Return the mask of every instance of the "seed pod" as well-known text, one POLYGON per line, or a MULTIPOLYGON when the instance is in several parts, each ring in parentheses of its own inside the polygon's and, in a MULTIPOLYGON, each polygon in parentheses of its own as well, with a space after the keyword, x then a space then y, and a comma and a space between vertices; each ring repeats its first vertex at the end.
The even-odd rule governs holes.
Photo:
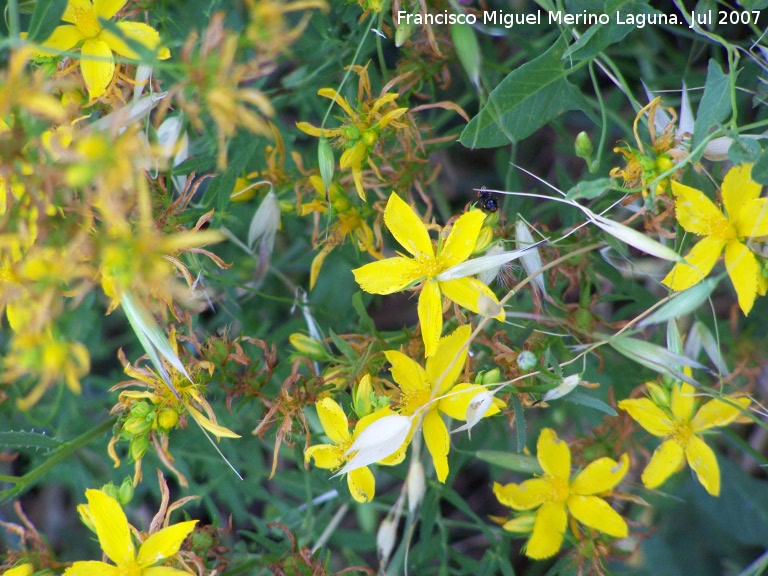
POLYGON ((467 24, 455 24, 451 26, 451 35, 457 55, 464 68, 473 84, 479 89, 480 84, 480 73, 482 61, 482 55, 478 41, 475 32, 471 26, 467 24))

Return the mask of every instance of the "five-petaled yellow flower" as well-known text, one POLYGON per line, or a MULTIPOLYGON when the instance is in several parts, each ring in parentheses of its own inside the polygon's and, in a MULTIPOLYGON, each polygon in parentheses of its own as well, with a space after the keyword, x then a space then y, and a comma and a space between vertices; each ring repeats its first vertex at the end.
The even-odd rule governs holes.
POLYGON ((569 513, 582 524, 616 538, 626 537, 628 533, 627 523, 608 503, 597 495, 611 491, 623 478, 628 469, 629 459, 625 453, 618 463, 611 458, 603 457, 591 463, 571 481, 571 455, 568 445, 559 439, 553 429, 546 428, 541 431, 537 444, 537 458, 544 472, 541 477, 528 480, 520 484, 494 485, 494 493, 501 503, 521 512, 536 509, 532 532, 525 551, 526 555, 534 559, 544 559, 556 554, 562 543, 569 513))
POLYGON ((481 210, 470 210, 457 219, 447 239, 440 242, 436 254, 426 227, 417 214, 396 194, 392 193, 385 208, 384 222, 396 240, 413 258, 400 255, 368 264, 353 271, 356 280, 365 292, 384 295, 403 290, 414 282, 424 281, 418 303, 418 313, 425 349, 425 356, 429 357, 435 354, 442 329, 442 295, 475 313, 481 313, 481 309, 487 310, 495 304, 498 310, 494 318, 504 320, 505 314, 493 292, 481 281, 469 276, 445 280, 438 279, 439 275, 450 268, 467 260, 474 250, 485 216, 481 210), (484 297, 487 305, 481 303, 484 297))
MULTIPOLYGON (((305 464, 314 458, 316 466, 324 469, 335 470, 341 467, 352 455, 346 455, 346 453, 363 430, 372 423, 380 418, 395 414, 390 408, 383 408, 360 419, 355 426, 353 433, 349 432, 347 418, 341 406, 331 398, 324 398, 316 403, 316 409, 325 433, 334 444, 323 444, 311 446, 305 453, 305 464)), ((352 496, 357 501, 363 503, 372 500, 375 494, 375 477, 367 466, 363 466, 350 471, 347 476, 348 485, 352 496)), ((403 461, 407 444, 405 444, 393 454, 383 459, 378 463, 386 465, 396 465, 403 461)), ((365 378, 371 378, 368 374, 365 378)))
POLYGON ((701 191, 672 181, 672 190, 676 200, 676 210, 678 222, 686 231, 705 237, 696 243, 685 258, 686 262, 678 263, 661 282, 675 291, 687 289, 704 279, 713 268, 721 253, 725 250, 725 265, 738 296, 738 303, 746 316, 750 311, 758 293, 765 294, 768 280, 762 276, 758 260, 747 244, 750 239, 768 235, 768 198, 759 198, 762 187, 750 179, 752 165, 734 166, 725 176, 722 187, 722 196, 725 214, 708 198, 701 191))
MULTIPOLYGON (((654 436, 665 438, 664 442, 657 448, 642 475, 642 481, 647 488, 652 489, 661 485, 674 473, 681 469, 686 459, 702 485, 712 496, 718 496, 720 491, 720 471, 714 452, 698 435, 711 428, 726 426, 738 418, 751 403, 747 397, 730 398, 726 401, 714 398, 695 410, 695 389, 690 384, 683 382, 672 388, 671 397, 668 408, 660 406, 650 398, 628 399, 618 403, 619 408, 624 410, 646 430, 654 436)), ((659 395, 655 394, 651 398, 658 399, 659 395)))
POLYGON ((102 27, 99 18, 109 20, 126 5, 127 0, 69 0, 66 10, 61 19, 69 23, 57 27, 39 49, 44 54, 57 54, 70 50, 82 42, 80 67, 91 99, 95 99, 104 94, 113 78, 115 70, 115 62, 113 52, 123 57, 136 60, 140 60, 140 54, 131 47, 129 42, 135 42, 151 51, 156 50, 158 59, 166 59, 170 57, 169 49, 160 46, 160 37, 157 31, 146 24, 138 22, 119 22, 115 23, 120 35, 102 27))
POLYGON ((102 549, 106 555, 115 565, 99 561, 78 561, 64 572, 64 576, 176 576, 187 575, 187 572, 169 567, 155 566, 160 562, 177 554, 184 540, 193 530, 197 520, 183 522, 169 526, 151 535, 141 544, 137 554, 131 535, 131 530, 124 512, 117 501, 101 490, 90 489, 85 492, 89 505, 79 507, 82 516, 88 519, 95 531, 102 549))
MULTIPOLYGON (((391 371, 393 379, 401 387, 399 414, 410 417, 419 412, 424 412, 422 427, 425 442, 432 457, 438 479, 444 483, 449 471, 447 456, 450 448, 450 440, 447 428, 441 416, 441 412, 459 421, 465 421, 468 406, 477 395, 486 390, 484 386, 473 384, 455 384, 463 369, 468 351, 467 343, 471 333, 470 327, 466 325, 458 328, 451 334, 440 340, 435 354, 427 359, 425 368, 399 351, 386 351, 385 356, 392 365, 391 371)), ((496 415, 505 403, 495 398, 483 416, 496 415)), ((415 425, 419 418, 414 418, 415 425)))

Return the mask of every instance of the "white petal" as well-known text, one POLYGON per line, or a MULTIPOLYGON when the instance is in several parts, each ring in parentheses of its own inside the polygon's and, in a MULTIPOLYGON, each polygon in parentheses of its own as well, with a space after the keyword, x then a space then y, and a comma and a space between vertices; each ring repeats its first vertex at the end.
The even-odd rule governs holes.
POLYGON ((543 401, 548 401, 560 398, 566 395, 578 386, 580 379, 579 373, 565 377, 557 387, 546 392, 542 398, 543 401))
POLYGON ((346 452, 345 456, 356 453, 334 477, 377 462, 393 454, 400 448, 407 437, 411 427, 411 418, 400 415, 391 415, 379 419, 372 423, 364 429, 346 452))
MULTIPOLYGON (((546 286, 544 276, 537 273, 543 266, 540 254, 537 248, 532 248, 524 253, 521 257, 521 262, 526 273, 530 276, 536 274, 533 279, 534 284, 542 295, 546 297, 546 286)), ((522 250, 532 247, 535 243, 533 237, 524 221, 518 220, 516 224, 516 244, 518 249, 522 250)))
POLYGON ((524 249, 520 250, 506 251, 498 254, 488 255, 466 261, 451 267, 444 271, 436 277, 438 281, 446 281, 474 275, 489 270, 496 268, 506 263, 521 257, 524 253, 548 242, 548 240, 543 240, 524 249))

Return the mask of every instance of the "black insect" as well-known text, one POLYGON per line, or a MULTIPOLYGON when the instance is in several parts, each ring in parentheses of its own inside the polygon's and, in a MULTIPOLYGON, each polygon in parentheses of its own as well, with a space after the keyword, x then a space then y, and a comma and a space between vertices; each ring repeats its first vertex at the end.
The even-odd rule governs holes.
POLYGON ((488 191, 483 187, 478 193, 478 197, 481 208, 486 212, 496 212, 499 207, 499 203, 498 196, 493 193, 488 191))

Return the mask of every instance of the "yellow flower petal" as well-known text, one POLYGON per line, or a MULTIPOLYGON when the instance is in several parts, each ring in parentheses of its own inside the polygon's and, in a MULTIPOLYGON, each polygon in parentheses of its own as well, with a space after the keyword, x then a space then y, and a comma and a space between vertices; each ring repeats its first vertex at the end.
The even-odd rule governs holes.
POLYGON ((318 128, 306 122, 296 122, 296 127, 303 132, 309 135, 316 137, 323 137, 330 138, 338 136, 340 133, 340 129, 324 129, 318 128))
POLYGON ((101 548, 110 560, 119 565, 127 564, 133 562, 135 557, 135 552, 127 519, 122 509, 116 500, 100 490, 88 489, 86 493, 91 517, 101 548))
POLYGON ((11 569, 4 572, 4 576, 32 576, 34 570, 31 564, 26 563, 11 569))
POLYGON ((76 562, 64 572, 64 576, 120 576, 123 574, 122 570, 115 566, 99 561, 80 561, 76 562))
POLYGON ((537 443, 537 458, 543 470, 546 474, 558 479, 567 481, 570 477, 571 455, 568 445, 563 441, 558 438, 554 430, 550 428, 543 428, 540 434, 537 443))
POLYGON ((764 198, 749 201, 742 206, 735 224, 738 236, 747 239, 764 236, 768 235, 768 199, 764 198))
POLYGON ((674 473, 680 469, 684 461, 684 450, 678 443, 670 439, 662 443, 654 452, 650 462, 643 472, 641 478, 645 486, 650 489, 654 489, 661 485, 674 473))
POLYGON ((350 167, 359 171, 361 171, 361 164, 367 157, 369 152, 366 142, 360 141, 350 148, 348 148, 343 152, 339 162, 340 169, 344 170, 350 167))
POLYGON ((413 256, 422 257, 431 262, 435 259, 433 247, 426 226, 412 208, 396 194, 393 192, 388 200, 384 216, 385 224, 399 244, 413 256))
POLYGON ((357 502, 364 503, 371 501, 375 494, 375 477, 368 467, 366 466, 348 472, 347 480, 351 495, 357 502))
POLYGON ((546 501, 552 499, 552 484, 547 480, 540 478, 534 478, 523 482, 520 484, 508 484, 503 486, 494 482, 494 493, 500 503, 516 510, 529 510, 539 506, 546 501))
POLYGON ((362 170, 361 165, 355 165, 352 170, 353 178, 356 190, 359 196, 363 202, 367 202, 363 182, 363 174, 362 170))
POLYGON ((738 297, 739 305, 745 315, 748 315, 752 308, 758 292, 758 277, 760 273, 760 266, 755 256, 747 246, 736 240, 731 240, 725 247, 725 264, 730 278, 738 297))
POLYGON ((441 271, 467 260, 473 251, 486 216, 481 210, 472 210, 465 213, 457 219, 437 258, 438 264, 441 271))
POLYGON ((313 458, 316 466, 323 469, 334 470, 341 467, 345 460, 344 452, 345 448, 341 446, 337 446, 330 444, 322 444, 312 446, 305 451, 305 463, 308 463, 313 458))
POLYGON ((353 118, 357 116, 345 98, 337 93, 337 91, 331 88, 322 88, 316 93, 319 95, 335 101, 340 107, 342 107, 349 117, 353 118))
POLYGON ((458 378, 464 367, 468 350, 467 342, 471 333, 471 328, 468 324, 459 327, 449 335, 440 339, 435 354, 426 360, 426 374, 431 386, 438 388, 437 395, 441 395, 448 391, 458 378))
MULTIPOLYGON (((451 388, 448 396, 439 401, 438 408, 443 413, 456 420, 465 421, 466 417, 467 407, 476 395, 487 390, 484 386, 472 384, 457 384, 451 388)), ((503 408, 503 402, 495 398, 482 417, 486 417, 494 415, 500 412, 500 404, 503 408)))
POLYGON ((701 406, 690 422, 691 427, 694 432, 700 432, 715 427, 721 427, 729 425, 745 411, 746 411, 751 402, 749 398, 745 397, 738 398, 729 398, 728 402, 722 400, 716 399, 711 400, 701 406))
MULTIPOLYGON (((480 301, 481 295, 485 295, 489 299, 494 310, 493 304, 499 305, 499 302, 494 293, 482 282, 476 278, 467 276, 462 278, 440 282, 441 289, 446 297, 460 306, 478 314, 485 314, 488 310, 483 308, 480 301)), ((505 318, 505 311, 499 306, 499 313, 493 317, 498 320, 503 321, 505 318)))
POLYGON ((664 437, 669 435, 673 428, 673 423, 669 415, 656 405, 653 401, 648 398, 643 398, 639 399, 630 399, 621 401, 617 404, 620 409, 624 410, 647 431, 657 437, 664 437))
POLYGON ((604 500, 595 496, 588 496, 572 495, 567 502, 568 509, 575 519, 584 525, 609 535, 618 538, 625 538, 628 534, 628 528, 624 519, 604 500))
POLYGON ((699 481, 709 494, 715 496, 719 496, 720 488, 720 472, 716 457, 711 448, 702 440, 697 436, 693 435, 685 448, 685 454, 689 465, 696 474, 699 481))
POLYGON ((679 291, 687 289, 701 281, 707 276, 714 266, 727 241, 713 236, 708 236, 697 242, 685 257, 687 263, 681 262, 675 265, 661 283, 675 291, 679 291))
POLYGON ((129 45, 128 41, 132 41, 144 47, 150 51, 158 50, 158 59, 166 59, 170 57, 170 53, 167 48, 160 48, 160 35, 155 29, 148 25, 140 22, 127 22, 125 21, 116 23, 117 28, 121 31, 121 35, 117 35, 106 29, 102 31, 99 37, 102 41, 106 42, 111 49, 115 52, 126 58, 137 60, 141 60, 141 55, 129 45))
POLYGON ((226 428, 212 421, 188 403, 184 403, 187 410, 196 422, 203 428, 218 438, 224 437, 229 438, 240 438, 241 436, 226 428))
POLYGON ((385 128, 388 124, 397 119, 401 117, 408 111, 407 107, 392 110, 384 114, 377 124, 381 128, 385 128))
POLYGON ((316 409, 322 426, 325 433, 335 444, 339 445, 351 441, 351 436, 349 432, 347 418, 341 406, 331 398, 324 398, 316 403, 316 409))
POLYGON ((383 352, 387 359, 392 365, 391 370, 392 377, 404 393, 410 394, 431 389, 431 384, 425 371, 419 364, 401 352, 391 350, 383 352))
POLYGON ((423 435, 428 449, 432 457, 437 477, 439 481, 444 483, 449 471, 447 456, 450 448, 450 441, 448 432, 442 418, 436 410, 429 410, 423 420, 423 435))
POLYGON ((53 33, 39 46, 36 46, 34 50, 35 55, 56 55, 64 51, 70 50, 79 42, 85 38, 80 30, 75 25, 60 25, 54 29, 53 33))
POLYGON ((425 347, 425 357, 429 358, 437 352, 438 344, 443 325, 442 308, 442 298, 440 290, 440 283, 433 280, 427 280, 424 284, 421 292, 419 296, 417 310, 422 332, 422 336, 425 347))
POLYGON ((79 21, 88 17, 93 17, 93 11, 92 0, 69 0, 62 16, 62 20, 75 24, 79 21))
POLYGON ((89 39, 84 42, 82 49, 81 64, 82 73, 91 99, 97 98, 104 94, 113 77, 115 69, 115 65, 112 52, 109 46, 104 42, 100 40, 89 39))
POLYGON ((185 539, 193 530, 198 520, 192 520, 178 523, 164 528, 148 537, 141 546, 138 553, 137 562, 141 567, 149 566, 174 555, 178 552, 185 539))
POLYGON ((592 462, 578 474, 576 478, 571 483, 570 487, 572 494, 585 495, 590 495, 599 494, 610 490, 620 483, 627 471, 629 466, 629 457, 625 454, 621 457, 619 462, 607 457, 601 458, 592 462))
POLYGON ((319 275, 320 270, 327 256, 331 251, 333 247, 331 245, 327 245, 316 255, 311 264, 310 273, 310 290, 313 289, 319 275))
POLYGON ((727 218, 703 192, 672 180, 672 189, 676 199, 676 216, 678 221, 686 231, 703 236, 714 236, 724 239, 729 239, 735 237, 735 230, 727 218))
POLYGON ((564 504, 560 502, 545 502, 536 513, 532 535, 526 546, 525 554, 529 557, 535 559, 544 559, 555 555, 561 547, 567 522, 567 516, 564 504))
POLYGON ((671 392, 671 397, 670 406, 673 417, 678 422, 687 422, 691 418, 695 400, 695 390, 692 385, 682 381, 679 385, 674 385, 671 392))
POLYGON ((412 283, 425 277, 425 272, 422 266, 415 260, 403 257, 394 257, 367 264, 352 271, 357 282, 364 291, 375 294, 385 295, 400 291, 412 283))
POLYGON ((125 6, 128 0, 93 0, 93 10, 96 15, 104 19, 110 19, 125 6))
POLYGON ((762 188, 763 187, 751 180, 751 163, 731 168, 724 178, 722 186, 722 194, 723 202, 729 218, 733 221, 738 217, 744 204, 759 197, 762 188))

